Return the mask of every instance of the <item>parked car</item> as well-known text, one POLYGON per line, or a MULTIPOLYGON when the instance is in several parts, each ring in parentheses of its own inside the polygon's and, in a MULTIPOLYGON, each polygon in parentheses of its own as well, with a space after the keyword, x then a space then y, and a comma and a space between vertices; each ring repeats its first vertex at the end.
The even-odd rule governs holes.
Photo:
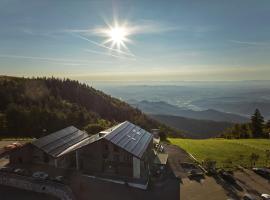
POLYGON ((15 142, 11 144, 5 146, 4 149, 8 151, 9 150, 11 150, 22 146, 23 145, 17 142, 15 142))
POLYGON ((22 147, 22 144, 18 142, 15 142, 11 144, 14 146, 17 147, 22 147))
POLYGON ((236 182, 235 178, 233 177, 234 176, 229 173, 225 171, 221 171, 220 174, 222 178, 226 181, 230 183, 235 184, 236 182))
POLYGON ((64 177, 62 176, 57 176, 53 178, 52 181, 59 182, 59 183, 63 183, 64 181, 64 177))
POLYGON ((261 198, 264 200, 270 200, 270 195, 268 194, 261 194, 261 198))
POLYGON ((48 174, 44 172, 38 171, 36 172, 34 172, 32 176, 33 178, 41 180, 45 180, 48 179, 48 174))
POLYGON ((266 168, 253 168, 252 170, 259 175, 265 178, 270 180, 270 170, 266 168))
POLYGON ((17 174, 19 174, 24 170, 20 168, 19 168, 15 168, 13 172, 17 174))
POLYGON ((29 173, 26 169, 16 168, 12 171, 17 174, 26 176, 30 174, 29 173))
POLYGON ((244 194, 243 199, 244 200, 256 200, 254 197, 249 194, 244 194))
POLYGON ((4 148, 4 150, 8 151, 9 150, 15 149, 17 147, 11 144, 8 145, 7 144, 4 148))

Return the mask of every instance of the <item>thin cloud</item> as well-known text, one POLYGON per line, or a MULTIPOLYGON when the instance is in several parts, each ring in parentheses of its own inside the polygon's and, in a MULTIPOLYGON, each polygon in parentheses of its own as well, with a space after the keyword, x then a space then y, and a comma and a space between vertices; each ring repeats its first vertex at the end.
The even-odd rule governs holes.
POLYGON ((236 44, 246 45, 253 46, 269 46, 270 44, 266 42, 258 42, 244 41, 234 40, 230 40, 228 41, 236 44))
POLYGON ((40 57, 30 56, 18 55, 0 54, 0 57, 5 58, 23 59, 32 60, 46 61, 50 62, 65 63, 67 64, 68 63, 71 65, 76 66, 74 65, 79 65, 93 63, 110 63, 112 62, 100 61, 94 61, 84 60, 62 59, 46 57, 40 57))

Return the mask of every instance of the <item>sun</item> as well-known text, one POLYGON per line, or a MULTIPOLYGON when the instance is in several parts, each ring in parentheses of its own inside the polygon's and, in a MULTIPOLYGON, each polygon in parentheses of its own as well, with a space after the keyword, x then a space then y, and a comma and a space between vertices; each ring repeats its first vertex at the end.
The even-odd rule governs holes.
POLYGON ((110 40, 115 43, 118 44, 120 44, 127 40, 126 36, 127 34, 126 35, 127 31, 126 32, 125 28, 121 27, 114 27, 116 28, 112 28, 109 32, 110 40))
POLYGON ((125 43, 131 41, 128 38, 129 32, 128 28, 124 26, 120 26, 116 25, 115 26, 111 26, 106 30, 107 36, 108 37, 104 42, 103 44, 108 44, 108 43, 112 44, 110 46, 111 48, 115 48, 119 50, 121 50, 122 47, 126 49, 127 49, 127 47, 125 43))
POLYGON ((129 28, 126 24, 119 24, 119 22, 115 22, 114 25, 109 25, 108 23, 108 27, 100 29, 97 30, 97 33, 101 36, 105 37, 106 38, 104 42, 103 40, 103 45, 110 45, 110 49, 119 51, 120 53, 122 50, 123 49, 128 50, 126 43, 130 43, 132 41, 127 37, 130 36, 132 34, 131 30, 130 26, 129 28))

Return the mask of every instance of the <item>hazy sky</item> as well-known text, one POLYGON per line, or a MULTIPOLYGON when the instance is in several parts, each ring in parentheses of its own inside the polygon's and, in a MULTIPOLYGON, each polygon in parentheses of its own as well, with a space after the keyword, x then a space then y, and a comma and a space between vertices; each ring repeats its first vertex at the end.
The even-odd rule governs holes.
POLYGON ((128 0, 118 1, 54 0, 0 0, 0 74, 26 76, 51 76, 70 77, 75 79, 140 81, 149 80, 159 81, 196 80, 251 80, 270 79, 270 0, 180 0, 174 1, 156 0, 150 1, 128 0), (106 23, 112 25, 114 20, 117 20, 120 26, 124 23, 130 33, 127 37, 132 42, 126 43, 127 49, 123 48, 120 52, 110 49, 110 44, 101 44, 105 39, 96 29, 107 27, 106 23))

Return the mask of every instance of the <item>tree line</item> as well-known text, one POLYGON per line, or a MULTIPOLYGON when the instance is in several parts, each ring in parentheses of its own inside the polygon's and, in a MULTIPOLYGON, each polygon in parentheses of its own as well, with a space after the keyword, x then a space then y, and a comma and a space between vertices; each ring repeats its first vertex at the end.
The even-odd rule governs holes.
POLYGON ((236 123, 233 127, 226 129, 223 133, 222 131, 221 137, 228 138, 228 139, 235 138, 233 139, 244 138, 269 138, 270 130, 270 120, 266 121, 264 119, 259 110, 260 109, 256 109, 253 115, 252 115, 249 123, 237 124, 236 123))

